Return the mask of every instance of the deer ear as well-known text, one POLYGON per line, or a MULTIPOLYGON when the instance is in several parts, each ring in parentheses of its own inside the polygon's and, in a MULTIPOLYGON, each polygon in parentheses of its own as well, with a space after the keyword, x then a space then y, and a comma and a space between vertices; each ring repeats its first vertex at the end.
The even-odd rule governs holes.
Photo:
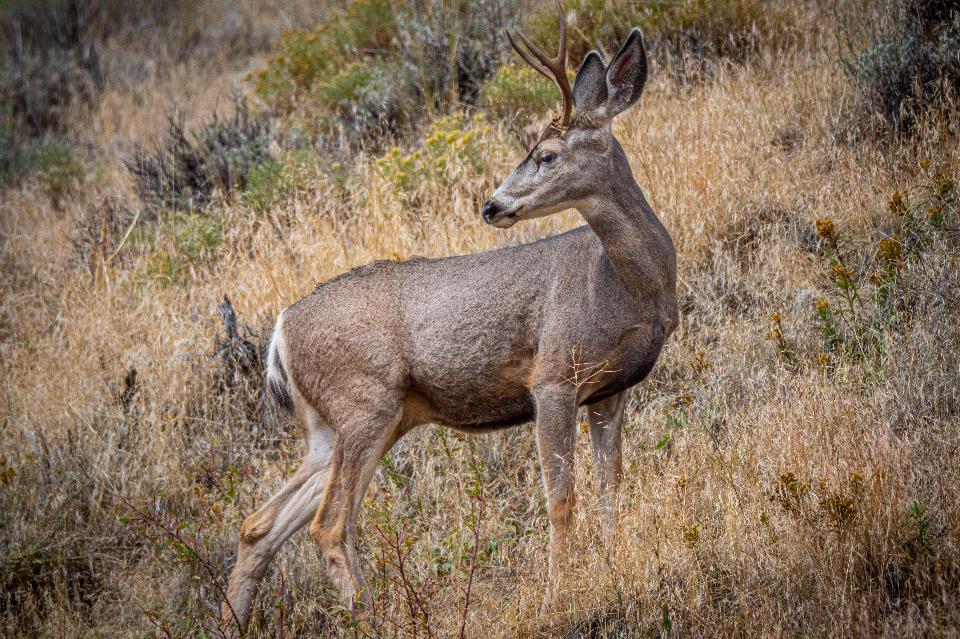
POLYGON ((647 61, 642 33, 639 28, 633 28, 623 45, 611 62, 606 72, 606 88, 608 96, 606 111, 606 115, 611 118, 631 107, 640 98, 647 76, 647 61))
POLYGON ((573 89, 573 99, 577 113, 591 113, 604 106, 607 102, 606 70, 602 57, 596 50, 591 50, 584 58, 577 72, 573 89))

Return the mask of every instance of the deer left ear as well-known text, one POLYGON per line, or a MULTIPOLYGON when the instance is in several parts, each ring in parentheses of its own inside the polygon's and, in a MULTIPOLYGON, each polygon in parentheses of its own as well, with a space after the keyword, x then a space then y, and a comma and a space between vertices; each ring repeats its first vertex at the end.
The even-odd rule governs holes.
POLYGON ((640 98, 647 76, 647 61, 642 33, 639 28, 633 28, 623 45, 611 62, 606 72, 606 88, 608 96, 606 111, 606 115, 611 118, 628 109, 640 98))

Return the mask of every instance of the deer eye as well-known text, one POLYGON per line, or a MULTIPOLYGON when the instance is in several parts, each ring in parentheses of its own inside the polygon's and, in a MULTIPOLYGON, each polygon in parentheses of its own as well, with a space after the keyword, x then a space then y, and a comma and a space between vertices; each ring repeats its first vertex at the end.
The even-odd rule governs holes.
POLYGON ((550 151, 546 151, 540 154, 538 162, 541 164, 548 164, 552 162, 556 159, 556 154, 550 151))

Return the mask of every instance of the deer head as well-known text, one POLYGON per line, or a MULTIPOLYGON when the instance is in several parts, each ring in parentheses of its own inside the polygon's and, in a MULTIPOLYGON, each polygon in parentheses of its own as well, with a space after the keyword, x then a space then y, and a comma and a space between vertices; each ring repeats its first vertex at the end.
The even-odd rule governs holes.
POLYGON ((593 49, 586 55, 578 70, 572 91, 566 73, 566 19, 559 0, 556 0, 560 29, 559 53, 555 58, 549 58, 519 31, 515 35, 508 30, 507 35, 513 47, 529 65, 555 82, 560 90, 563 101, 562 113, 552 121, 523 161, 504 181, 481 210, 483 221, 504 229, 521 220, 545 216, 570 208, 579 208, 591 198, 607 196, 624 179, 633 179, 626 158, 611 131, 612 119, 639 101, 647 76, 647 60, 641 31, 634 27, 609 65, 605 64, 600 53, 593 49))

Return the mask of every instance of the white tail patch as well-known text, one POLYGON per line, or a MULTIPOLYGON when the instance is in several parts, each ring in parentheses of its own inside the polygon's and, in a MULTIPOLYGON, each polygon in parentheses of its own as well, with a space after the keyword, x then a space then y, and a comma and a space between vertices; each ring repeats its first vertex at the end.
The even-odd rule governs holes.
POLYGON ((278 317, 270 343, 267 356, 267 381, 268 387, 278 406, 290 413, 294 412, 294 406, 291 391, 291 383, 284 364, 286 347, 282 324, 283 320, 283 312, 281 311, 278 317))

